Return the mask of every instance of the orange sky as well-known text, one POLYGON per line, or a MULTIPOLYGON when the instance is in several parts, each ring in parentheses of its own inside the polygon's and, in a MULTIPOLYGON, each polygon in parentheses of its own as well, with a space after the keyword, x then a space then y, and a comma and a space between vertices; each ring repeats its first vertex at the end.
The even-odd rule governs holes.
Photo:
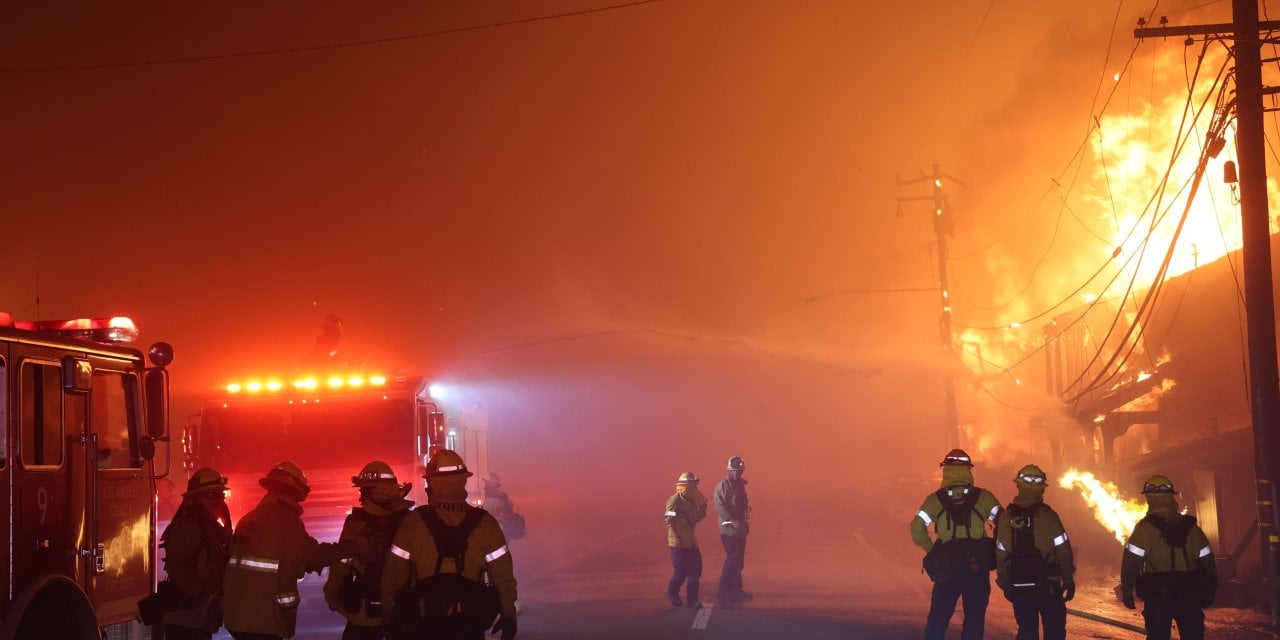
MULTIPOLYGON (((927 371, 936 358, 936 297, 928 292, 846 293, 934 286, 930 204, 908 201, 896 217, 897 197, 928 194, 926 185, 895 186, 937 162, 972 188, 949 190, 956 224, 952 270, 957 321, 980 326, 1006 322, 1017 312, 1036 312, 1078 283, 1110 250, 1044 195, 1054 178, 1092 225, 1102 213, 1084 206, 1095 181, 1088 164, 1073 188, 1071 159, 1133 46, 1132 29, 1151 3, 978 1, 906 3, 662 0, 600 12, 358 46, 139 65, 133 63, 310 47, 443 31, 608 6, 608 2, 316 3, 145 2, 66 8, 27 3, 0 6, 0 182, 9 248, 0 279, 0 307, 22 318, 40 317, 133 314, 146 341, 164 339, 176 345, 175 389, 190 400, 246 362, 295 359, 309 350, 322 316, 342 314, 350 350, 370 360, 400 359, 448 371, 479 367, 538 367, 526 343, 614 331, 667 336, 639 350, 658 358, 691 344, 722 345, 859 372, 902 363, 927 371), (1000 307, 1030 280, 1033 285, 1009 307, 1000 307)), ((1163 97, 1183 74, 1153 64, 1165 43, 1144 43, 1107 112, 1131 111, 1163 97)), ((1226 19, 1229 3, 1161 2, 1174 24, 1226 19)))

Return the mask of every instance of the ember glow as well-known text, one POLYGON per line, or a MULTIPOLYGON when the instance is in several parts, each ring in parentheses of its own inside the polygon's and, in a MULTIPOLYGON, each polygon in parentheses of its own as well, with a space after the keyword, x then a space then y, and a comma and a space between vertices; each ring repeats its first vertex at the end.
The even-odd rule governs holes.
POLYGON ((1123 544, 1135 526, 1146 514, 1147 508, 1143 501, 1121 497, 1119 490, 1114 484, 1097 479, 1091 472, 1070 469, 1058 480, 1061 488, 1079 490, 1088 506, 1093 509, 1095 518, 1115 536, 1116 540, 1123 544))

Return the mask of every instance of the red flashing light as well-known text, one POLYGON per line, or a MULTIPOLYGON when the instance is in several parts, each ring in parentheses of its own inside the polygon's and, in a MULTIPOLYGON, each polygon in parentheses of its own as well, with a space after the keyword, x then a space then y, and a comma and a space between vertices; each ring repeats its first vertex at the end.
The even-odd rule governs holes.
POLYGON ((134 322, 129 317, 111 317, 109 318, 82 318, 69 320, 25 321, 12 323, 16 328, 34 332, 58 334, 64 336, 99 342, 135 342, 139 332, 134 322))

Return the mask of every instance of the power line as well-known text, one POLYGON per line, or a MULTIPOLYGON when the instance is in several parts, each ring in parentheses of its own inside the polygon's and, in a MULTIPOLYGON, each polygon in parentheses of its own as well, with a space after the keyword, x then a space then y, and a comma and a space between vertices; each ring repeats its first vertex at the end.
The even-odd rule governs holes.
MULTIPOLYGON (((1182 228, 1194 199, 1195 191, 1207 161, 1207 148, 1202 147, 1200 161, 1197 166, 1196 175, 1183 184, 1175 193, 1174 199, 1190 186, 1191 191, 1187 198, 1183 213, 1156 278, 1135 319, 1122 342, 1123 345, 1131 345, 1127 353, 1131 355, 1137 343, 1130 343, 1135 327, 1141 326, 1149 308, 1153 309, 1154 300, 1158 295, 1163 284, 1182 228)), ((1081 369, 1080 375, 1067 386, 1067 388, 1075 387, 1099 359, 1124 312, 1124 308, 1136 282, 1138 270, 1135 266, 1134 272, 1124 295, 1120 300, 1116 316, 1112 320, 1107 332, 1098 343, 1098 350, 1087 365, 1081 369)), ((1189 108, 1193 102, 1194 97, 1190 92, 1183 114, 1183 122, 1174 140, 1178 141, 1172 151, 1170 162, 1161 181, 1161 185, 1145 210, 1150 210, 1158 194, 1163 194, 1177 158, 1181 153, 1193 132, 1188 129, 1186 124, 1189 108)), ((1143 240, 1141 250, 1130 255, 1120 269, 1103 290, 1109 290, 1131 260, 1138 256, 1138 265, 1141 266, 1141 256, 1145 254, 1153 233, 1159 222, 1166 217, 1173 205, 1172 203, 1164 211, 1153 216, 1150 228, 1143 240)), ((1111 379, 1121 371, 1127 359, 1120 361, 1120 366, 1111 374, 1107 373, 1116 362, 1119 355, 1125 350, 1122 346, 1108 361, 1089 384, 1069 402, 1078 402, 1085 394, 1094 389, 1104 378, 1111 379)), ((1198 121, 1200 115, 1207 104, 1217 88, 1219 105, 1224 98, 1226 89, 1218 86, 1228 66, 1225 61, 1217 76, 1193 121, 1198 121)), ((1048 339, 1044 343, 1024 354, 1022 358, 1005 368, 1005 372, 1010 372, 1049 346, 1048 339)), ((1064 333, 1082 321, 1095 306, 1101 302, 1100 298, 1090 303, 1080 314, 1063 328, 1061 332, 1064 333)), ((1215 109, 1215 117, 1221 117, 1223 113, 1215 109)), ((1216 128, 1220 129, 1225 125, 1218 121, 1216 128)), ((1130 230, 1130 237, 1137 227, 1136 223, 1134 228, 1130 230)), ((1209 129, 1216 133, 1214 124, 1209 129)), ((1097 277, 1097 272, 1086 283, 1097 277)), ((1138 221, 1146 215, 1145 211, 1138 221)), ((1200 60, 1203 61, 1203 52, 1200 60)), ((1197 65, 1197 77, 1199 66, 1197 65)))
POLYGON ((427 38, 473 31, 538 22, 610 11, 654 3, 661 0, 635 0, 627 3, 552 14, 431 31, 367 39, 297 47, 277 48, 215 54, 124 62, 40 67, 10 68, 0 69, 0 73, 14 74, 19 73, 53 72, 108 69, 225 60, 230 59, 313 52, 356 47, 427 38))
MULTIPOLYGON (((1156 191, 1152 195, 1135 222, 1135 226, 1131 228, 1112 255, 1113 259, 1118 253, 1119 249, 1129 242, 1138 226, 1148 213, 1154 212, 1150 229, 1143 241, 1144 245, 1143 253, 1145 253, 1145 245, 1154 231, 1159 220, 1169 213, 1166 208, 1164 215, 1159 213, 1159 201, 1163 200, 1169 178, 1177 159, 1185 145, 1189 136, 1187 132, 1189 113, 1194 102, 1194 94, 1189 91, 1187 100, 1184 104, 1182 117, 1178 132, 1175 138, 1176 143, 1168 165, 1156 191)), ((1102 273, 1103 269, 1099 269, 1080 287, 1073 293, 1041 312, 1020 322, 1024 324, 1044 316, 1073 299, 1075 295, 1102 273)), ((1036 272, 1047 254, 1048 248, 1037 262, 1037 268, 1025 286, 1006 300, 998 309, 1006 308, 1026 291, 1034 281, 1036 272)), ((1214 95, 1213 91, 1217 89, 1227 68, 1228 59, 1219 70, 1218 74, 1209 90, 1208 97, 1214 95)), ((1198 77, 1206 55, 1208 42, 1198 58, 1194 77, 1198 77)), ((1191 121, 1197 122, 1204 108, 1209 103, 1207 98, 1191 121)), ((979 329, 1003 329, 1004 325, 997 327, 972 327, 979 329)), ((1136 253, 1132 254, 1125 262, 1126 266, 1136 253)), ((1073 157, 1073 162, 1079 155, 1079 146, 1076 153, 1073 157)), ((1126 63, 1126 68, 1132 61, 1134 55, 1131 54, 1129 63, 1126 63)), ((1179 193, 1188 187, 1185 182, 1179 193)), ((1068 185, 1068 191, 1074 185, 1074 181, 1068 185)), ((1077 176, 1081 165, 1077 164, 1077 176)), ((1060 195, 1063 199, 1065 207, 1066 199, 1060 195)), ((1110 289, 1111 282, 1105 288, 1110 289)), ((1095 118, 1095 125, 1100 122, 1095 118)), ((1061 216, 1061 207, 1059 213, 1059 221, 1061 216)))
MULTIPOLYGON (((1162 292, 1177 243, 1189 214, 1209 159, 1209 149, 1203 146, 1198 161, 1196 171, 1190 183, 1190 191, 1166 253, 1152 286, 1121 341, 1121 347, 1117 349, 1090 382, 1067 402, 1077 405, 1084 396, 1114 379, 1124 370, 1124 366, 1139 343, 1145 330, 1145 320, 1155 309, 1155 301, 1162 292)), ((1094 356, 1077 377, 1067 388, 1072 388, 1085 376, 1101 354, 1123 310, 1123 304, 1120 310, 1094 356)), ((1219 118, 1225 117, 1225 113, 1218 111, 1215 115, 1215 121, 1210 126, 1210 135, 1215 135, 1224 126, 1219 118)), ((1185 139, 1174 150, 1174 160, 1185 145, 1185 140, 1193 134, 1189 130, 1185 139)), ((1221 104, 1226 90, 1224 85, 1218 92, 1218 103, 1221 104)), ((1217 84, 1226 68, 1225 61, 1213 88, 1217 88, 1217 84)), ((1208 102, 1208 96, 1199 111, 1201 112, 1208 102)), ((1183 132, 1180 125, 1179 136, 1183 132)))
MULTIPOLYGON (((1002 303, 992 309, 996 311, 1005 309, 1030 289, 1035 280, 1040 268, 1052 249, 1061 221, 1063 209, 1078 177, 1084 161, 1084 152, 1099 120, 1097 116, 1091 113, 1091 126, 1057 177, 1052 179, 1055 186, 1061 186, 1061 180, 1074 164, 1076 169, 1065 193, 1059 195, 1063 204, 1058 209, 1053 235, 1049 244, 1036 262, 1031 275, 1024 286, 1002 303)), ((1106 67, 1110 60, 1112 44, 1121 9, 1118 6, 1104 58, 1103 71, 1100 77, 1091 106, 1096 105, 1107 75, 1106 67)), ((1007 231, 1000 236, 997 240, 977 252, 964 256, 965 260, 974 257, 990 249, 1008 237, 1016 227, 1020 225, 1052 190, 1050 190, 1040 196, 1036 203, 1007 231)), ((1134 60, 1140 43, 1135 43, 1119 73, 1122 76, 1126 75, 1134 60)), ((1115 82, 1101 105, 1100 112, 1105 112, 1109 107, 1116 94, 1119 84, 1115 82)), ((1155 14, 1159 6, 1158 0, 1150 12, 1149 17, 1155 14)), ((1046 313, 1071 299, 1067 298, 1045 312, 1046 313)))

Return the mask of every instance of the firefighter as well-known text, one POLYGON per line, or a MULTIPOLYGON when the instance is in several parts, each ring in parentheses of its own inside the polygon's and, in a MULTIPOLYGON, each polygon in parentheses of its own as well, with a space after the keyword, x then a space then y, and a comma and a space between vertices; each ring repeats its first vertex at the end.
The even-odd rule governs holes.
POLYGON ((744 460, 735 454, 729 459, 726 467, 728 476, 717 484, 713 493, 715 509, 718 517, 720 536, 726 554, 718 586, 718 596, 721 601, 731 602, 751 600, 753 596, 743 590, 742 575, 745 559, 746 540, 749 530, 748 520, 750 508, 745 487, 747 481, 742 477, 745 469, 744 460))
POLYGON ((433 454, 424 473, 429 504, 414 509, 414 515, 404 519, 397 530, 387 557, 381 581, 384 621, 403 632, 410 631, 439 640, 480 640, 489 628, 503 640, 511 640, 517 634, 516 611, 517 586, 512 558, 503 533, 496 519, 484 510, 467 504, 466 479, 473 475, 457 453, 446 449, 433 454), (442 610, 431 609, 432 602, 446 604, 442 610), (418 583, 409 582, 416 575, 418 583))
POLYGON ((400 484, 390 466, 383 461, 374 461, 365 465, 351 481, 359 490, 360 507, 353 510, 345 520, 338 542, 352 541, 364 530, 370 531, 376 539, 385 540, 386 544, 371 551, 367 562, 358 557, 332 564, 324 588, 325 599, 331 609, 339 612, 348 620, 341 640, 382 640, 385 636, 381 606, 381 575, 391 538, 404 516, 408 514, 413 502, 405 498, 411 487, 408 483, 400 484))
POLYGON ((1212 605, 1218 588, 1216 562, 1209 541, 1194 517, 1180 514, 1173 483, 1164 475, 1153 475, 1145 483, 1142 491, 1148 503, 1148 513, 1134 528, 1123 551, 1121 570, 1121 592, 1123 605, 1130 609, 1136 608, 1135 595, 1144 601, 1143 615, 1148 639, 1170 639, 1172 622, 1177 621, 1179 636, 1185 640, 1202 640, 1204 636, 1204 608, 1212 605))
POLYGON ((169 640, 209 640, 222 624, 220 601, 232 533, 231 521, 225 498, 227 479, 214 469, 205 467, 196 471, 189 480, 173 519, 162 534, 160 546, 165 549, 164 565, 167 582, 176 587, 185 606, 166 612, 163 617, 165 638, 169 640))
POLYGON ((676 492, 666 502, 664 518, 666 524, 673 571, 667 590, 667 596, 673 606, 683 606, 678 592, 682 584, 686 584, 686 605, 691 608, 701 608, 698 597, 700 576, 702 572, 702 558, 694 533, 695 526, 707 515, 707 500, 698 488, 699 480, 692 471, 686 471, 679 476, 676 485, 676 492))
POLYGON ((1058 515, 1042 500, 1048 478, 1038 466, 1029 463, 1020 470, 1013 481, 1018 490, 1017 496, 999 516, 996 526, 996 581, 1012 604, 1018 627, 1017 640, 1040 640, 1039 627, 1043 624, 1045 640, 1066 640, 1066 602, 1074 597, 1074 558, 1067 534, 1058 515))
POLYGON ((259 483, 268 491, 257 506, 242 518, 234 533, 230 548, 230 557, 223 586, 225 626, 236 640, 272 640, 292 637, 295 632, 299 598, 298 583, 308 570, 317 572, 341 558, 369 554, 380 542, 363 533, 351 541, 337 544, 319 543, 307 533, 301 518, 303 502, 311 490, 302 470, 289 460, 275 465, 259 483))
POLYGON ((491 472, 482 478, 482 485, 484 500, 483 505, 486 511, 495 517, 502 529, 507 540, 510 541, 522 538, 525 534, 525 524, 523 515, 515 511, 513 502, 507 493, 502 490, 502 481, 499 475, 491 472))
POLYGON ((995 566, 994 548, 986 526, 995 522, 1001 511, 999 502, 992 493, 973 484, 971 457, 961 449, 952 449, 941 462, 942 476, 941 489, 927 496, 910 525, 913 542, 925 551, 924 568, 933 582, 931 602, 924 635, 925 640, 943 640, 957 601, 962 598, 964 615, 961 640, 977 640, 983 637, 986 611, 990 594, 990 572, 995 566), (930 537, 929 526, 934 528, 936 540, 930 537))

